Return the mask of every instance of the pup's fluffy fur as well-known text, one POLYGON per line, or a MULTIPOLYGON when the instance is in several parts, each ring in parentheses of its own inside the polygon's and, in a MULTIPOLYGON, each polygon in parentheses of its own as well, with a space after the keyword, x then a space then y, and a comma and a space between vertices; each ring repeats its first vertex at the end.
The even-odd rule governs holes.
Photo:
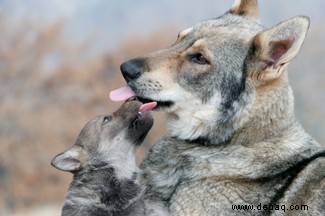
MULTIPOLYGON (((138 114, 141 103, 137 101, 130 101, 123 104, 121 108, 111 115, 99 116, 88 122, 81 132, 74 146, 62 153, 56 156, 52 161, 52 165, 60 170, 72 172, 74 176, 65 198, 65 202, 62 211, 62 216, 101 216, 105 215, 137 216, 150 214, 152 206, 147 208, 142 196, 144 188, 137 180, 140 171, 136 165, 134 152, 137 145, 140 145, 153 124, 153 118, 149 112, 138 114)), ((156 209, 156 212, 162 212, 156 209)))

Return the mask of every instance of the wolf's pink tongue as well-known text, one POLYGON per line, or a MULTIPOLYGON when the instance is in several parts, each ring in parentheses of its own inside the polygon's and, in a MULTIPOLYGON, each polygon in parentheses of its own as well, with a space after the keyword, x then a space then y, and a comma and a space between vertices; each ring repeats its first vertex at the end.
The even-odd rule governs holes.
POLYGON ((110 96, 109 94, 111 100, 114 101, 124 101, 128 99, 133 96, 135 96, 135 94, 129 87, 125 86, 125 87, 120 88, 110 92, 110 96))
POLYGON ((142 113, 146 111, 150 111, 151 110, 157 106, 157 102, 152 102, 148 103, 141 105, 140 109, 139 107, 139 112, 142 113))

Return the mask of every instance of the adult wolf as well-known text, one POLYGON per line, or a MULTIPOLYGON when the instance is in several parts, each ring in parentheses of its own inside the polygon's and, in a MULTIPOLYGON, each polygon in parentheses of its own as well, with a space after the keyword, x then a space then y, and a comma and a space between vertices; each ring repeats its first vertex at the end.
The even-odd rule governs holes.
POLYGON ((167 112, 168 133, 150 151, 140 166, 145 170, 141 180, 147 185, 146 198, 150 202, 166 206, 172 215, 250 215, 289 214, 319 215, 325 213, 325 152, 323 147, 307 134, 296 120, 294 114, 293 94, 288 81, 287 70, 288 65, 298 53, 302 45, 309 26, 309 18, 302 16, 294 17, 265 30, 258 18, 257 0, 237 0, 229 11, 218 18, 204 21, 180 33, 175 44, 169 48, 127 61, 121 65, 121 71, 131 91, 127 87, 116 91, 113 99, 121 99, 136 94, 141 101, 157 101, 159 109, 167 112), (241 211, 233 206, 249 205, 254 207, 250 210, 241 211))

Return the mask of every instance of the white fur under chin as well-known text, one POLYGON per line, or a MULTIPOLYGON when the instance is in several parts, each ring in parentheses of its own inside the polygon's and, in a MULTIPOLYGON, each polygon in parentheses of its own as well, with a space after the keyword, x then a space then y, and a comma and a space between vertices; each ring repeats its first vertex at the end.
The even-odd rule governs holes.
POLYGON ((172 118, 174 117, 169 118, 168 116, 167 121, 167 131, 169 136, 175 136, 181 139, 187 139, 191 140, 196 139, 201 136, 207 133, 207 128, 209 131, 209 125, 208 121, 212 119, 214 115, 211 115, 211 111, 208 115, 206 111, 187 110, 178 114, 178 119, 172 118))
POLYGON ((161 101, 172 101, 176 103, 171 106, 172 107, 164 108, 164 110, 167 114, 167 135, 177 137, 181 139, 187 139, 191 140, 196 139, 203 135, 210 134, 211 131, 215 130, 215 125, 216 121, 219 117, 218 108, 221 102, 221 95, 218 91, 206 103, 203 103, 201 98, 196 97, 190 92, 185 91, 182 87, 176 84, 169 88, 163 91, 158 92, 153 92, 153 95, 149 94, 145 96, 154 100, 161 101))
POLYGON ((139 171, 139 169, 136 165, 135 150, 135 145, 124 140, 120 142, 120 139, 116 138, 110 142, 113 144, 108 145, 110 144, 101 143, 99 150, 99 151, 102 155, 104 161, 105 160, 111 165, 115 168, 116 175, 118 179, 131 179, 134 173, 135 172, 139 171))
POLYGON ((181 104, 178 105, 178 108, 174 109, 174 111, 170 113, 167 113, 167 132, 169 136, 175 136, 181 139, 186 139, 193 140, 205 135, 210 131, 215 129, 215 123, 218 116, 217 106, 220 104, 221 97, 217 94, 208 102, 204 104, 199 100, 191 100, 185 101, 181 104))

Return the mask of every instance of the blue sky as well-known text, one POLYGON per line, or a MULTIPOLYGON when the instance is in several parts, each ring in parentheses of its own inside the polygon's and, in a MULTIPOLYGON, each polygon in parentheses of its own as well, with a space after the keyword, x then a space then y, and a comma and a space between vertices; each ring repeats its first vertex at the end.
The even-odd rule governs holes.
MULTIPOLYGON (((227 10, 232 4, 232 0, 162 0, 158 1, 150 0, 121 0, 117 1, 109 0, 0 0, 0 10, 11 14, 11 17, 19 20, 27 17, 41 24, 46 24, 63 18, 66 22, 65 31, 65 35, 71 42, 84 40, 92 35, 97 35, 97 45, 98 49, 109 50, 113 49, 124 39, 130 34, 136 32, 144 36, 167 26, 174 26, 182 29, 192 25, 201 20, 218 16, 227 10)), ((324 26, 325 22, 325 1, 321 0, 313 0, 309 1, 303 0, 260 0, 260 9, 263 22, 266 26, 270 26, 284 19, 297 15, 306 15, 312 18, 312 27, 311 31, 319 26, 324 26)))

